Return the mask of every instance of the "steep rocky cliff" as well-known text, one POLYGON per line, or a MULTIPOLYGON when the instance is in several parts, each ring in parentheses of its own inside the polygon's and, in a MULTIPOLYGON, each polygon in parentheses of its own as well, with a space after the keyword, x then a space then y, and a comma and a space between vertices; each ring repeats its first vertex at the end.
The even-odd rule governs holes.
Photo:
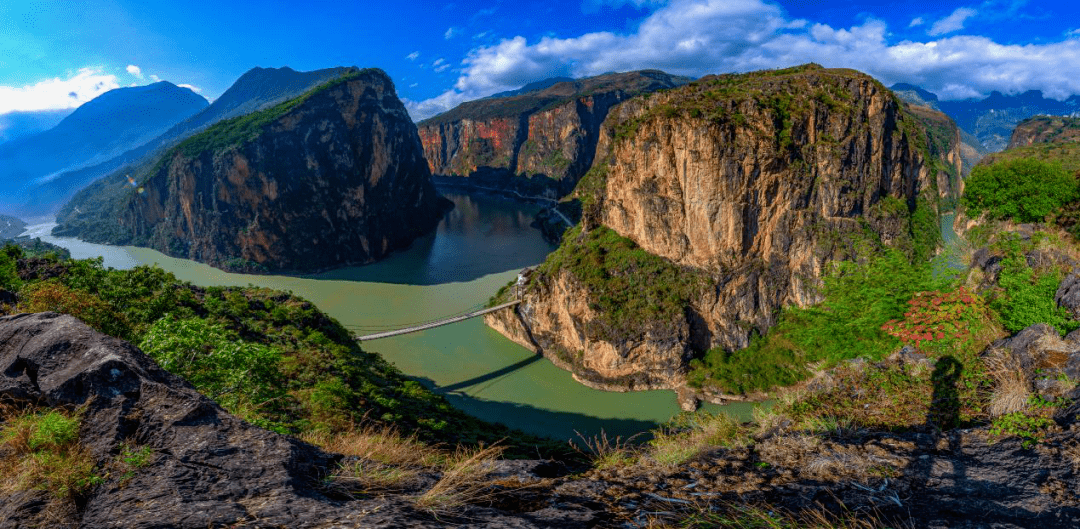
POLYGON ((1075 118, 1055 116, 1036 116, 1020 122, 1013 131, 1008 145, 1008 149, 1024 147, 1036 144, 1074 142, 1080 141, 1080 118, 1075 118))
POLYGON ((297 98, 269 109, 219 123, 168 151, 152 169, 133 178, 134 185, 108 208, 68 215, 56 232, 99 242, 150 246, 171 255, 194 259, 220 267, 248 270, 310 270, 377 260, 433 228, 449 204, 433 187, 417 133, 389 79, 381 70, 354 70, 297 98))
POLYGON ((611 107, 636 95, 677 86, 690 80, 652 70, 604 75, 572 81, 564 81, 530 92, 490 98, 465 103, 448 112, 420 122, 418 126, 431 172, 444 182, 499 189, 520 194, 558 198, 570 192, 592 164, 601 125, 611 107))
POLYGON ((914 259, 927 259, 938 245, 939 182, 947 183, 961 164, 954 137, 935 148, 920 119, 878 81, 857 72, 809 65, 792 69, 710 77, 673 90, 636 98, 614 108, 602 129, 596 163, 574 191, 583 208, 581 227, 568 232, 561 247, 514 292, 525 301, 514 310, 488 316, 488 323, 516 341, 546 355, 588 385, 615 390, 681 387, 689 358, 709 348, 745 348, 753 332, 766 333, 782 306, 807 306, 820 300, 821 277, 832 260, 857 258, 881 243, 903 250, 914 259))

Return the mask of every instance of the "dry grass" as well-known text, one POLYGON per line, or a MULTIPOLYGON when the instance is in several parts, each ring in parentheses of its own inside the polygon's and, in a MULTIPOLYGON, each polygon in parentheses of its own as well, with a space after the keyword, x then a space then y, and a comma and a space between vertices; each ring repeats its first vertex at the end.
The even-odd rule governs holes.
POLYGON ((654 432, 654 439, 649 443, 648 458, 664 467, 675 467, 693 459, 710 450, 718 447, 731 448, 745 446, 749 441, 744 429, 736 419, 726 413, 711 414, 700 413, 680 416, 673 425, 654 432))
POLYGON ((858 529, 903 528, 914 527, 910 523, 900 525, 887 523, 874 513, 858 512, 844 512, 838 515, 824 510, 808 510, 798 513, 791 513, 766 505, 744 505, 729 503, 717 505, 699 503, 692 506, 692 511, 675 516, 675 521, 652 518, 646 527, 650 529, 673 529, 677 528, 692 529, 720 528, 735 529, 858 529))
POLYGON ((346 432, 333 433, 320 431, 308 433, 302 436, 302 440, 316 445, 327 451, 354 458, 340 465, 337 471, 330 476, 333 490, 346 494, 375 494, 405 491, 418 481, 421 470, 435 468, 447 461, 448 455, 420 441, 414 436, 403 436, 394 428, 372 424, 356 425, 346 432))
POLYGON ((36 489, 43 492, 42 498, 46 503, 43 509, 31 519, 25 520, 30 527, 69 527, 76 518, 75 498, 86 493, 100 481, 96 461, 78 441, 78 428, 81 421, 81 410, 71 413, 58 410, 36 410, 29 407, 0 403, 0 496, 6 496, 16 492, 36 489))
POLYGON ((415 505, 419 508, 437 514, 443 514, 455 512, 469 504, 481 502, 492 495, 490 484, 487 478, 494 468, 494 464, 504 451, 504 447, 490 446, 472 450, 459 450, 446 464, 441 478, 428 490, 416 498, 415 505))
POLYGON ((357 493, 373 494, 405 491, 418 481, 419 473, 416 468, 400 467, 364 460, 355 460, 351 462, 342 464, 337 472, 331 475, 331 479, 338 489, 350 494, 357 493))
POLYGON ((610 438, 602 428, 600 434, 588 439, 579 432, 575 432, 581 440, 582 447, 580 448, 571 440, 570 445, 573 449, 589 457, 593 467, 601 470, 628 466, 633 464, 637 459, 634 447, 631 443, 640 434, 632 436, 624 440, 620 437, 610 438))
POLYGON ((356 426, 343 433, 315 432, 305 434, 300 438, 329 452, 356 457, 385 465, 420 467, 435 467, 445 460, 446 454, 420 441, 414 436, 403 436, 395 429, 389 427, 368 424, 356 426))
POLYGON ((988 355, 985 362, 988 373, 995 383, 988 408, 991 418, 1026 410, 1031 396, 1031 382, 1018 362, 1005 351, 995 350, 988 355))

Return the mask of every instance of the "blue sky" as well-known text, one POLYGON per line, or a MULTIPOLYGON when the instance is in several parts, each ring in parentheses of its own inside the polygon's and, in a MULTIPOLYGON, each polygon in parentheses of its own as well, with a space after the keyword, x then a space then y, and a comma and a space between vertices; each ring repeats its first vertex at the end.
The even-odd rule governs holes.
POLYGON ((810 61, 867 71, 888 84, 901 81, 919 84, 945 98, 977 97, 995 89, 1008 93, 1037 88, 1058 99, 1080 90, 1080 8, 1075 3, 1008 0, 916 2, 873 0, 850 2, 739 0, 555 0, 544 2, 481 2, 454 0, 446 2, 250 1, 137 2, 124 0, 46 1, 0 1, 0 112, 74 107, 112 88, 164 80, 191 87, 212 100, 249 68, 286 66, 306 70, 342 65, 375 66, 388 71, 415 118, 426 117, 465 101, 555 75, 581 76, 648 67, 692 76, 794 65, 810 61))

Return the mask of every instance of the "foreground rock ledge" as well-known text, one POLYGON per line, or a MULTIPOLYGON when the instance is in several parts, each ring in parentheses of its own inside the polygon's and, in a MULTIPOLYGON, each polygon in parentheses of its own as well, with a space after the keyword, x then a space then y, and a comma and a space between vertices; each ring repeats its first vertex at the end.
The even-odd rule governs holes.
MULTIPOLYGON (((405 497, 348 501, 326 497, 318 484, 334 469, 338 458, 298 440, 255 427, 230 414, 182 380, 160 368, 154 361, 129 343, 100 334, 73 317, 51 313, 13 315, 0 318, 0 400, 31 401, 47 407, 87 406, 79 439, 102 465, 116 457, 124 440, 153 448, 157 460, 123 483, 119 476, 107 476, 63 523, 42 520, 50 492, 33 490, 0 497, 0 528, 47 527, 119 528, 298 527, 441 527, 445 525, 413 509, 405 497)), ((511 516, 489 508, 475 512, 477 527, 576 527, 575 519, 555 512, 511 516)))

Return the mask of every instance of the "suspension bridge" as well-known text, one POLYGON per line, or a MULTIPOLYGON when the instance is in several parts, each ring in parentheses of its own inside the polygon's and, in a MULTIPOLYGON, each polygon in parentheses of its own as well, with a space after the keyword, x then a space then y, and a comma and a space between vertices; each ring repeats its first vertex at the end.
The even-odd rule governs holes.
MULTIPOLYGON (((367 341, 392 337, 421 331, 455 323, 480 316, 519 304, 522 300, 515 300, 494 306, 477 310, 470 308, 468 312, 426 322, 418 322, 402 328, 390 329, 385 329, 365 335, 354 335, 355 339, 362 342, 367 341)), ((350 326, 350 330, 371 332, 377 328, 374 327, 350 326)))

